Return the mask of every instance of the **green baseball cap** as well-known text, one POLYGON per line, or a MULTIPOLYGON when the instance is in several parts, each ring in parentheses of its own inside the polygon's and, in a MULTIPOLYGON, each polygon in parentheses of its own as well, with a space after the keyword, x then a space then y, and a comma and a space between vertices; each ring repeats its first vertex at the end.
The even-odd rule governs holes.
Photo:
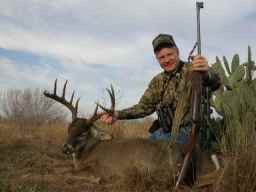
POLYGON ((153 48, 155 53, 160 49, 158 48, 169 47, 177 47, 175 42, 172 36, 173 35, 165 34, 160 34, 154 38, 152 42, 153 48))

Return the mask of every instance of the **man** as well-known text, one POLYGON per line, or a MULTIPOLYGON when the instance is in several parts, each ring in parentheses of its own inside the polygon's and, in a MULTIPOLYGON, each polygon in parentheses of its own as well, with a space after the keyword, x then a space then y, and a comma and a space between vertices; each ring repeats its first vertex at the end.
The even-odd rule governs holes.
MULTIPOLYGON (((192 63, 186 63, 179 59, 179 50, 172 36, 167 34, 159 34, 152 42, 154 53, 157 60, 164 72, 161 72, 152 79, 144 93, 137 104, 129 108, 117 111, 112 116, 106 113, 101 117, 101 121, 106 123, 111 124, 118 120, 127 119, 132 119, 141 118, 151 114, 157 111, 158 118, 150 129, 150 141, 163 140, 176 145, 178 150, 176 154, 177 167, 180 168, 185 154, 184 147, 187 143, 191 132, 192 126, 191 97, 192 90, 191 73, 193 71, 201 72, 203 75, 203 85, 209 87, 213 91, 219 87, 221 83, 219 76, 209 67, 207 60, 204 56, 197 55, 193 57, 192 63)), ((182 182, 187 185, 193 185, 197 174, 197 157, 196 153, 193 153, 191 162, 188 173, 185 177, 182 182)), ((204 139, 199 132, 199 144, 201 144, 204 139)))
POLYGON ((172 36, 167 34, 160 34, 156 37, 155 37, 152 43, 156 59, 159 63, 163 71, 154 77, 149 84, 148 88, 146 89, 139 102, 132 107, 118 111, 116 111, 114 115, 105 114, 101 117, 101 121, 110 124, 114 123, 117 120, 142 118, 155 112, 162 117, 158 117, 158 121, 154 122, 154 127, 149 138, 152 140, 165 140, 170 141, 170 139, 174 139, 176 143, 182 145, 186 144, 189 136, 192 125, 191 118, 191 84, 190 77, 191 71, 198 71, 203 73, 203 84, 210 87, 212 91, 216 90, 220 85, 220 77, 210 69, 206 58, 202 56, 198 55, 194 57, 191 64, 186 63, 180 60, 179 54, 179 50, 172 36), (163 114, 165 117, 163 120, 163 114))

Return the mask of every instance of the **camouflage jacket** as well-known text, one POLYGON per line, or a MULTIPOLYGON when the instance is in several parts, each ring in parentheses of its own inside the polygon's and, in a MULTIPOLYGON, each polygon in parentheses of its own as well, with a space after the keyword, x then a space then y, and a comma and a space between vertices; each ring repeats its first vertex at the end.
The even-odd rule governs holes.
MULTIPOLYGON (((171 105, 172 111, 171 117, 175 117, 175 113, 179 100, 184 99, 187 105, 183 107, 179 112, 183 112, 184 114, 181 121, 185 121, 185 119, 189 118, 190 100, 189 95, 187 98, 184 94, 191 92, 190 85, 191 87, 191 82, 189 78, 189 75, 191 71, 190 68, 191 65, 180 61, 175 72, 167 72, 163 71, 154 77, 149 84, 148 88, 145 91, 143 95, 140 99, 138 103, 131 107, 118 111, 117 112, 118 119, 131 119, 142 118, 146 116, 151 114, 156 111, 157 107, 160 103, 164 103, 170 105, 171 105)), ((211 69, 203 76, 204 85, 210 87, 212 91, 216 90, 220 85, 220 79, 218 75, 211 69)))

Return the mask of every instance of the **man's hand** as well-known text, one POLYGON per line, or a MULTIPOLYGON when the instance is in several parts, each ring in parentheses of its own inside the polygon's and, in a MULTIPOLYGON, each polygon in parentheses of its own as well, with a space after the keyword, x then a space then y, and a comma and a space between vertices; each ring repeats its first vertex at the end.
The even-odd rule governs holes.
POLYGON ((200 55, 197 55, 193 57, 192 64, 192 71, 205 72, 206 72, 210 69, 209 68, 208 62, 206 58, 200 55))
POLYGON ((113 124, 117 121, 117 117, 113 115, 107 114, 109 113, 105 113, 101 116, 100 120, 104 123, 109 124, 113 124))

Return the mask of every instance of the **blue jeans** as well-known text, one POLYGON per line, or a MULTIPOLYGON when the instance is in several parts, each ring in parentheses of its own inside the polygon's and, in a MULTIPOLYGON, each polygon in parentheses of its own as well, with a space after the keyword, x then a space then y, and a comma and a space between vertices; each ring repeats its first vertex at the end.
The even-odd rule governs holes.
POLYGON ((176 141, 177 144, 179 144, 183 145, 187 143, 189 138, 191 134, 192 126, 192 124, 189 124, 185 126, 180 128, 176 141))
POLYGON ((171 134, 170 132, 166 132, 161 128, 157 130, 150 134, 149 139, 151 141, 157 141, 159 140, 169 142, 171 138, 171 134))
MULTIPOLYGON (((176 142, 178 144, 182 144, 182 145, 186 144, 189 138, 191 132, 192 126, 192 124, 188 124, 187 126, 181 127, 177 137, 176 142)), ((166 132, 161 128, 150 134, 149 139, 151 141, 155 141, 160 140, 168 142, 173 138, 171 138, 171 134, 170 132, 166 132)))

